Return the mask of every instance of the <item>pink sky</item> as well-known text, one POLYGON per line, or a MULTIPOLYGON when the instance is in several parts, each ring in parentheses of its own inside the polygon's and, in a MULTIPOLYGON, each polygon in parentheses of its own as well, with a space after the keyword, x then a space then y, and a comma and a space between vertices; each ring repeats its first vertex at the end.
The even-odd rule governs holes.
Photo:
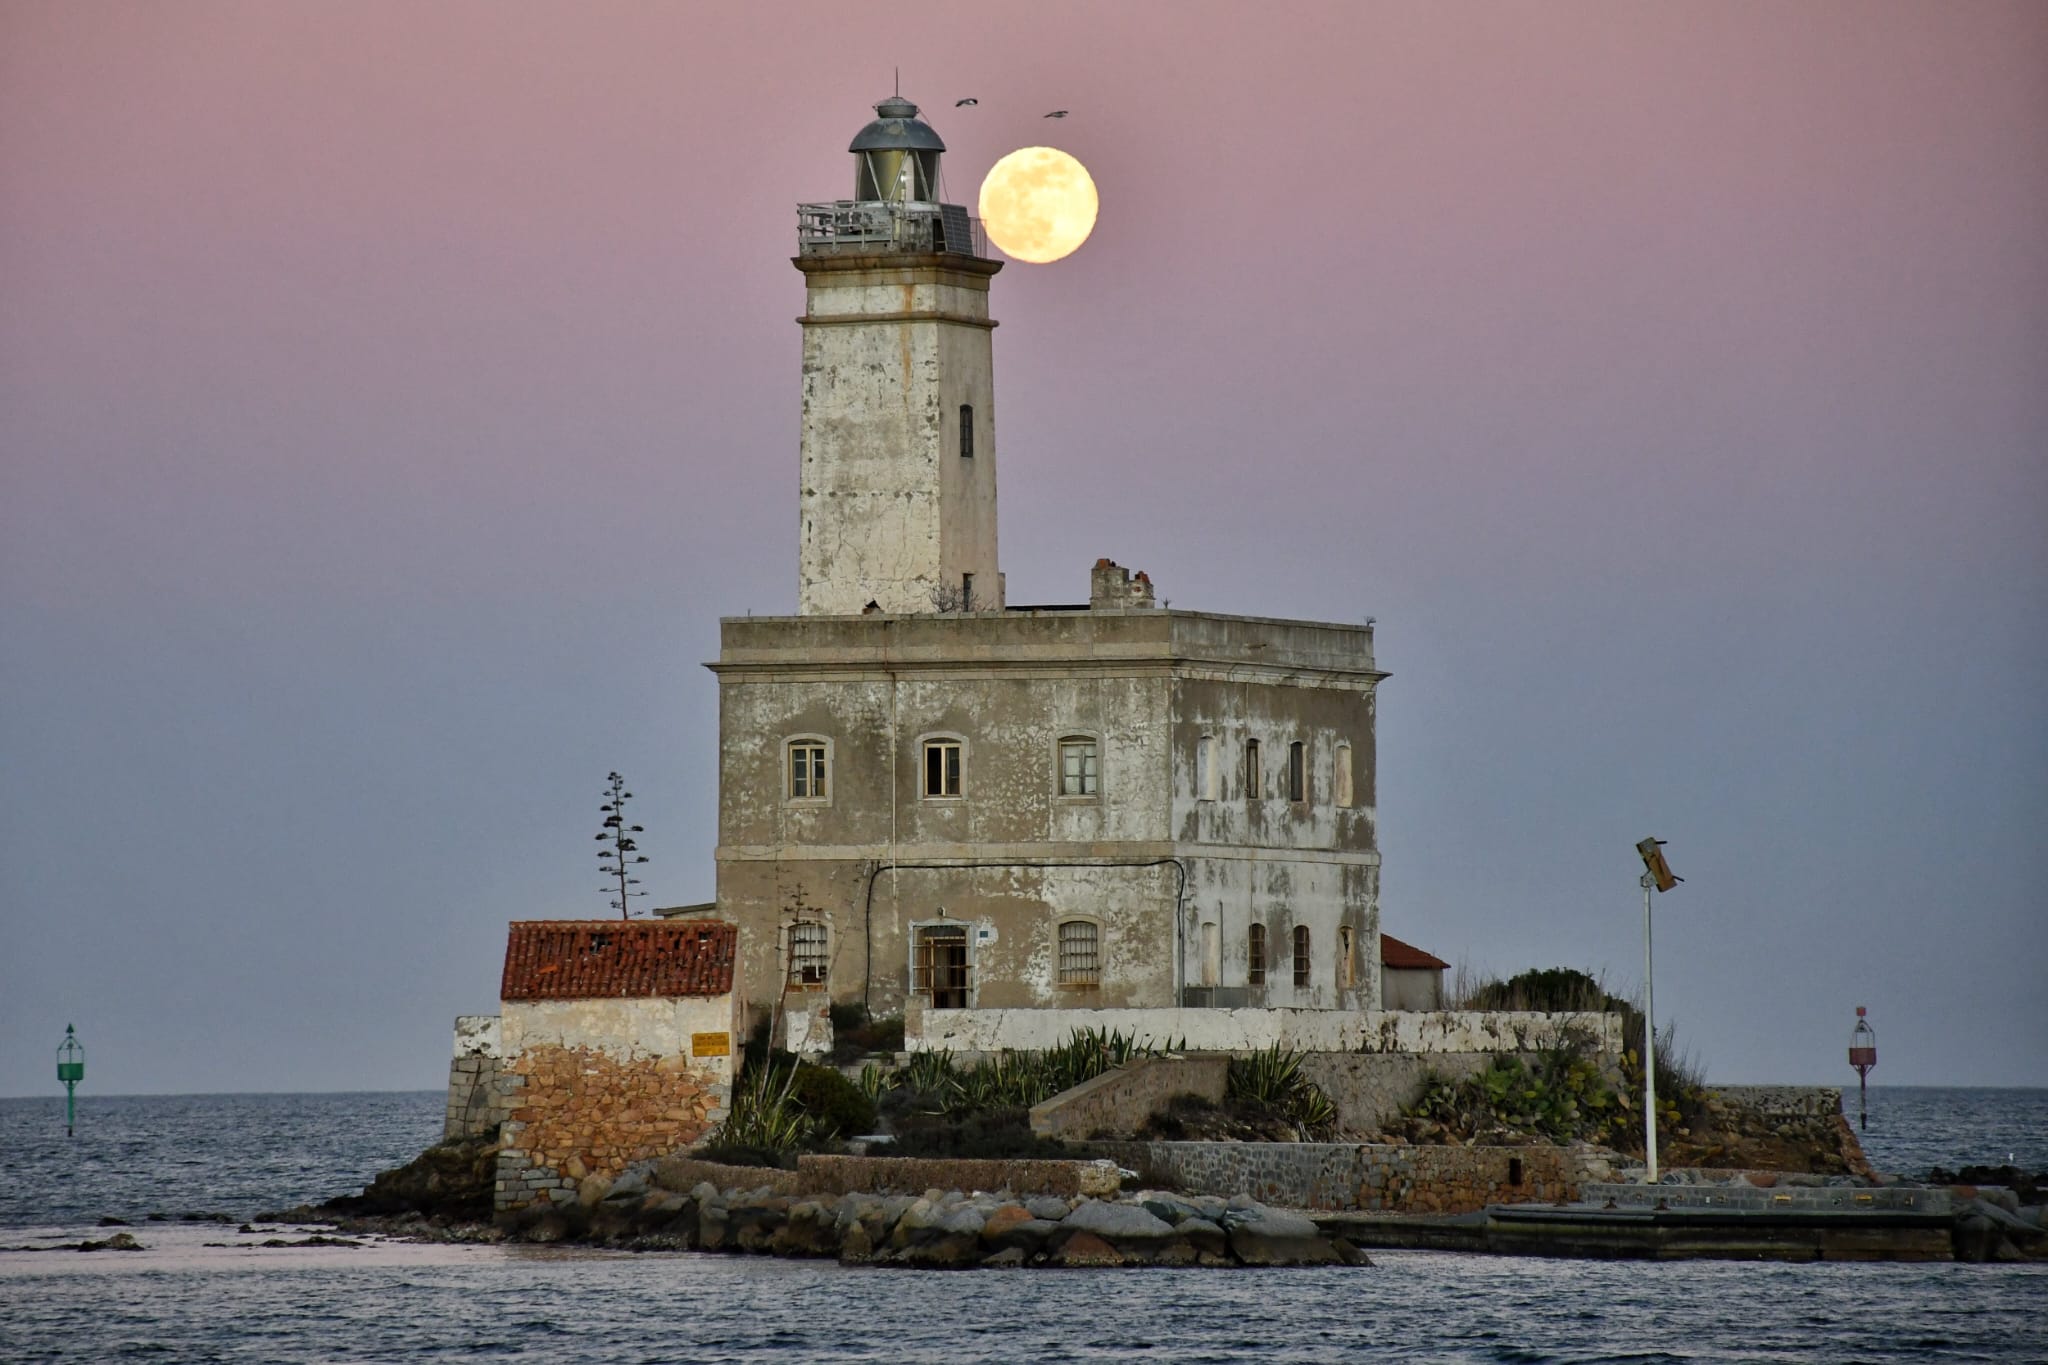
POLYGON ((621 767, 641 794, 657 899, 708 897, 716 616, 793 608, 797 389, 793 205, 850 192, 849 141, 896 68, 946 139, 949 195, 971 205, 984 168, 1012 147, 1050 140, 1089 165, 1103 202, 1092 241, 1058 266, 1010 265, 994 283, 1004 554, 1012 601, 1075 600, 1098 554, 1148 570, 1178 607, 1380 622, 1385 926, 1484 970, 1579 964, 1631 989, 1640 973, 1629 845, 1657 832, 1689 883, 1672 901, 1657 999, 1723 1080, 1836 1080, 1855 1003, 1886 1029, 1886 1080, 2048 1082, 2048 1001, 2026 956, 2048 905, 2030 868, 2048 774, 2048 12, 2036 4, 1081 6, 822 6, 8 3, 0 10, 0 910, 16 952, 0 970, 0 1094, 42 1090, 49 1032, 75 1016, 119 1089, 433 1085, 452 1014, 489 1007, 505 919, 603 910, 581 864, 604 772, 621 767), (231 1037, 255 1055, 236 1077, 214 1060, 231 1037))

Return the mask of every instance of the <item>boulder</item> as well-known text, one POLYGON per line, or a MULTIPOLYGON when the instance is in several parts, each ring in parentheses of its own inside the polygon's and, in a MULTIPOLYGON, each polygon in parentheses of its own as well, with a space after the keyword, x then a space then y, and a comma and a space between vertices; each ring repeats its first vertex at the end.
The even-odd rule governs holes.
POLYGON ((1054 1196, 1042 1195, 1028 1198, 1022 1202, 1033 1218, 1057 1222, 1063 1220, 1074 1206, 1070 1201, 1054 1196))
POLYGON ((1341 1259, 1332 1243, 1320 1233, 1313 1221, 1302 1214, 1252 1204, 1241 1208, 1234 1199, 1223 1224, 1232 1254, 1244 1264, 1266 1266, 1336 1263, 1341 1259))
POLYGON ((1193 1203, 1174 1194, 1162 1192, 1144 1192, 1138 1196, 1140 1205, 1147 1211, 1168 1224, 1176 1226, 1190 1218, 1202 1217, 1204 1212, 1193 1203))
POLYGON ((970 1204, 963 1204, 947 1210, 934 1226, 943 1237, 965 1236, 978 1239, 984 1229, 986 1217, 983 1211, 970 1204))
POLYGON ((1186 1220, 1176 1228, 1177 1235, 1202 1254, 1220 1257, 1226 1256, 1228 1251, 1228 1238, 1223 1228, 1211 1219, 1197 1217, 1186 1220))
POLYGON ((714 1192, 711 1198, 697 1199, 698 1219, 696 1245, 703 1251, 716 1251, 726 1248, 730 1231, 730 1214, 723 1200, 714 1192))
POLYGON ((1022 1267, 1027 1262, 1027 1254, 1021 1247, 1011 1246, 986 1257, 981 1262, 982 1268, 991 1268, 1006 1269, 1022 1267))
POLYGON ((1092 1233, 1081 1231, 1069 1236, 1052 1259, 1054 1264, 1067 1267, 1119 1266, 1125 1262, 1123 1256, 1110 1244, 1092 1233))
POLYGON ((874 1244, 864 1223, 856 1220, 847 1227, 841 1237, 839 1251, 839 1258, 842 1264, 865 1264, 873 1259, 874 1244))
POLYGON ((1135 1243, 1155 1246, 1173 1237, 1173 1226, 1139 1205, 1090 1200, 1077 1206, 1063 1222, 1067 1228, 1092 1234, 1119 1245, 1135 1243))
POLYGON ((997 1246, 1007 1245, 1004 1235, 1015 1226, 1032 1221, 1032 1215, 1022 1204, 1006 1203, 991 1211, 986 1217, 981 1235, 984 1242, 997 1246))
POLYGON ((791 1205, 785 1223, 769 1238, 768 1249, 775 1254, 793 1256, 829 1256, 837 1254, 840 1242, 833 1210, 816 1200, 806 1200, 791 1205))

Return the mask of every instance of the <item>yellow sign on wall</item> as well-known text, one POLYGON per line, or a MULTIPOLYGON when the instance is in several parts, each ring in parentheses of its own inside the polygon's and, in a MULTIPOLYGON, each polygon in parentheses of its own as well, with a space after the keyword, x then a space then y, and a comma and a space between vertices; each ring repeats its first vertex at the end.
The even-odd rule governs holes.
POLYGON ((714 1032, 710 1033, 693 1033, 691 1040, 692 1056, 697 1057, 722 1057, 729 1056, 731 1052, 731 1034, 726 1032, 714 1032))

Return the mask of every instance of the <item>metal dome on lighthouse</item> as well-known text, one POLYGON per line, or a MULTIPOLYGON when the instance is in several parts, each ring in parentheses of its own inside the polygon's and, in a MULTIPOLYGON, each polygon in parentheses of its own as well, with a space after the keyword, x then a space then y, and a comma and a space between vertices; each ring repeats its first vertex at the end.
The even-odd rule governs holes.
POLYGON ((919 106, 897 94, 873 106, 877 117, 860 130, 848 148, 856 159, 856 181, 853 199, 864 202, 937 203, 939 158, 946 148, 938 133, 918 117, 919 106))
POLYGON ((940 203, 940 158, 946 147, 938 133, 919 117, 919 106, 898 93, 872 106, 876 116, 856 133, 848 148, 855 160, 855 182, 852 199, 799 205, 799 251, 802 256, 857 254, 938 254, 989 259, 983 226, 961 205, 940 203))

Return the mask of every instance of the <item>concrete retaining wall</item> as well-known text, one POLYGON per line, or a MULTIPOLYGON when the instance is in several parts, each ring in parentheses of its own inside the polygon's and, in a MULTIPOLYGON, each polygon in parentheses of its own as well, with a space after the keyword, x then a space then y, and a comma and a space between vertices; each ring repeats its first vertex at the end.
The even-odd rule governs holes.
POLYGON ((1554 1202, 1576 1199, 1585 1181, 1613 1177, 1609 1159, 1584 1149, 1546 1146, 1482 1147, 1298 1143, 1092 1143, 1088 1148, 1149 1176, 1170 1178, 1188 1192, 1221 1195, 1247 1194, 1261 1201, 1295 1208, 1416 1213, 1461 1213, 1504 1202, 1554 1202))
POLYGON ((1192 1094, 1220 1103, 1225 1095, 1230 1057, 1224 1054, 1192 1054, 1140 1058, 1052 1097, 1031 1108, 1028 1121, 1035 1136, 1053 1138, 1085 1138, 1097 1133, 1128 1134, 1137 1131, 1160 1107, 1176 1096, 1192 1094))

